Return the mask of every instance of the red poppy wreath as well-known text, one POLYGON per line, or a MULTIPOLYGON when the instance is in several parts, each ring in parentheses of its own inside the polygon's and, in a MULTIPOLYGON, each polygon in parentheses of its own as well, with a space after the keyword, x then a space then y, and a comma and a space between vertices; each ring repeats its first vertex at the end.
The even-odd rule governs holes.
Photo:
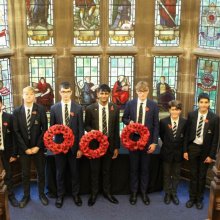
POLYGON ((44 143, 47 149, 54 153, 55 154, 63 153, 67 153, 74 143, 74 135, 72 131, 69 127, 64 125, 57 124, 50 127, 49 128, 45 133, 44 136, 44 143), (63 136, 63 142, 58 144, 54 142, 54 136, 60 134, 64 135, 63 136))
POLYGON ((97 130, 96 130, 88 132, 84 135, 83 136, 80 141, 79 145, 81 150, 83 154, 84 155, 90 159, 93 159, 98 158, 104 155, 105 155, 106 152, 109 146, 108 137, 101 132, 97 130), (92 140, 97 140, 99 143, 99 147, 96 149, 90 149, 89 145, 92 140))
POLYGON ((140 150, 144 150, 148 141, 150 136, 150 132, 149 132, 148 128, 141 124, 137 123, 132 123, 123 128, 121 136, 121 140, 124 147, 131 151, 140 150), (135 141, 131 140, 131 134, 135 134, 133 133, 138 133, 140 137, 138 141, 135 141))

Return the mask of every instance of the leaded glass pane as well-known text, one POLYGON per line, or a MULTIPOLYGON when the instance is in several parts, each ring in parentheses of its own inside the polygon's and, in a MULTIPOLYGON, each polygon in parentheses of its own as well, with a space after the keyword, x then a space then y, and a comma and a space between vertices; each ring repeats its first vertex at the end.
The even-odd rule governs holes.
POLYGON ((28 46, 53 46, 54 42, 53 37, 53 0, 26 0, 27 25, 28 46))
POLYGON ((133 46, 134 44, 134 37, 135 17, 135 0, 109 0, 109 45, 114 46, 133 46))
POLYGON ((74 24, 73 28, 74 34, 74 45, 79 46, 95 46, 99 45, 100 39, 100 0, 73 0, 73 8, 74 24))
POLYGON ((0 48, 8 48, 9 46, 9 42, 8 25, 8 16, 7 18, 8 14, 7 5, 7 0, 0 0, 0 48))
POLYGON ((109 59, 109 85, 112 90, 112 101, 116 104, 117 104, 120 109, 124 109, 126 103, 133 95, 133 89, 134 69, 134 57, 132 56, 110 56, 109 59))
POLYGON ((202 92, 208 93, 210 97, 210 109, 216 112, 217 103, 218 95, 219 72, 220 70, 220 60, 214 59, 204 58, 200 58, 198 59, 197 68, 196 85, 195 102, 195 108, 199 107, 197 106, 198 102, 197 101, 198 95, 202 92))
POLYGON ((84 106, 86 106, 96 102, 97 97, 96 94, 96 90, 100 82, 99 77, 100 79, 100 57, 98 56, 75 56, 74 59, 74 66, 75 78, 74 76, 75 82, 75 101, 84 106))
POLYGON ((205 48, 220 49, 220 0, 201 0, 200 15, 199 37, 199 46, 203 48, 205 48))
POLYGON ((168 102, 174 99, 175 99, 176 95, 177 85, 178 63, 178 57, 174 56, 155 56, 154 58, 153 79, 153 96, 155 100, 157 100, 160 111, 167 111, 168 109, 168 102))
POLYGON ((54 58, 50 56, 46 57, 34 56, 33 57, 29 57, 29 67, 30 85, 34 87, 36 92, 36 101, 37 103, 42 105, 45 107, 46 111, 49 111, 51 106, 54 104, 55 81, 54 66, 54 58))
POLYGON ((155 26, 154 41, 154 45, 157 46, 179 46, 180 28, 181 7, 181 0, 156 0, 155 9, 155 26))
POLYGON ((12 85, 11 74, 10 70, 9 59, 7 58, 2 58, 4 59, 0 59, 0 95, 2 96, 3 100, 3 109, 7 112, 11 113, 13 110, 13 104, 12 89, 12 85))

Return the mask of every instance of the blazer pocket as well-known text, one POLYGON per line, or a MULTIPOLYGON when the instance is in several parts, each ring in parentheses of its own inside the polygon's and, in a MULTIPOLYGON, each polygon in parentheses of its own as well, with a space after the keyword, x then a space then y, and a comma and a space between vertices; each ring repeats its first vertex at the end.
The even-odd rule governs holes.
POLYGON ((38 120, 35 120, 34 123, 34 125, 38 125, 39 124, 38 120))

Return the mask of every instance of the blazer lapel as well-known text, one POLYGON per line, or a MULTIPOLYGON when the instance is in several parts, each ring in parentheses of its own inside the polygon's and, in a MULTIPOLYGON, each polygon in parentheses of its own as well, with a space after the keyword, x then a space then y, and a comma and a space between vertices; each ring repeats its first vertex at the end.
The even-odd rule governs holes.
POLYGON ((62 110, 62 106, 61 102, 59 103, 58 103, 56 111, 56 114, 61 124, 63 124, 63 117, 62 110))
POLYGON ((74 106, 73 102, 71 102, 70 113, 70 124, 71 126, 72 122, 75 112, 74 114, 74 106))
POLYGON ((3 124, 5 123, 9 123, 5 121, 3 121, 4 115, 4 111, 2 114, 2 130, 3 138, 4 138, 7 131, 6 129, 8 127, 3 124))
POLYGON ((145 121, 144 119, 145 123, 146 125, 148 114, 149 109, 150 111, 150 105, 148 101, 147 100, 146 105, 144 110, 145 112, 145 121))
POLYGON ((167 121, 167 128, 169 132, 170 137, 174 138, 172 128, 171 118, 169 117, 167 121))
POLYGON ((114 113, 115 110, 113 105, 111 104, 113 103, 109 103, 108 106, 109 110, 109 114, 108 127, 108 133, 109 135, 109 131, 112 129, 110 129, 112 125, 112 121, 114 113))
POLYGON ((179 118, 179 121, 177 129, 176 137, 179 137, 181 135, 180 132, 182 130, 183 122, 182 118, 179 118))
POLYGON ((99 105, 100 104, 96 103, 94 105, 94 118, 96 118, 95 125, 96 130, 99 130, 99 105))
POLYGON ((208 130, 209 124, 209 120, 211 119, 210 114, 210 113, 209 111, 205 120, 204 128, 203 135, 203 140, 208 130))
POLYGON ((134 102, 134 108, 133 109, 135 122, 134 120, 135 123, 137 120, 137 99, 135 99, 134 102))
POLYGON ((195 134, 194 134, 196 138, 197 123, 198 115, 198 111, 196 111, 193 118, 192 119, 192 123, 193 127, 192 125, 192 131, 195 131, 195 134))
POLYGON ((38 110, 37 112, 38 109, 36 104, 34 102, 32 111, 31 116, 30 127, 32 127, 32 125, 33 125, 37 114, 39 114, 38 110))
POLYGON ((27 132, 27 122, 26 117, 25 108, 22 104, 21 111, 21 122, 24 126, 24 127, 26 130, 27 132))

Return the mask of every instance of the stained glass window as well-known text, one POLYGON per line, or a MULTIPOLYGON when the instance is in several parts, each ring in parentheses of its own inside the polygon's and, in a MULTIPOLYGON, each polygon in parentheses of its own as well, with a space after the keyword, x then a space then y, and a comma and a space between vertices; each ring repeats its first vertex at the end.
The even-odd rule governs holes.
POLYGON ((54 103, 55 85, 54 62, 54 58, 50 56, 46 57, 34 56, 33 57, 29 57, 29 67, 30 85, 35 88, 36 94, 36 102, 39 104, 43 105, 47 111, 49 111, 51 106, 54 103))
POLYGON ((220 60, 214 59, 204 58, 200 58, 198 59, 197 68, 196 86, 195 103, 195 108, 197 108, 197 103, 198 105, 197 99, 199 94, 202 92, 208 93, 210 97, 210 107, 215 113, 216 111, 218 95, 219 72, 220 70, 220 60))
POLYGON ((156 1, 155 8, 155 24, 154 41, 154 45, 157 46, 179 46, 180 27, 181 7, 181 0, 154 0, 156 1))
POLYGON ((133 46, 134 44, 134 37, 135 17, 135 0, 109 0, 109 45, 114 46, 133 46))
POLYGON ((74 59, 74 66, 75 78, 74 76, 75 82, 75 100, 80 104, 84 106, 86 106, 95 102, 96 102, 96 90, 99 84, 100 80, 100 57, 98 56, 75 56, 74 59))
POLYGON ((157 100, 160 111, 167 111, 168 109, 168 102, 174 99, 175 99, 176 95, 177 85, 178 62, 178 60, 179 60, 177 56, 155 56, 154 58, 153 79, 153 98, 157 100))
POLYGON ((3 106, 5 111, 11 113, 13 110, 13 105, 12 88, 12 83, 10 70, 9 59, 7 58, 2 58, 4 59, 0 59, 0 95, 2 96, 3 100, 3 106))
POLYGON ((8 22, 7 13, 8 15, 7 6, 7 0, 0 0, 0 48, 8 48, 9 46, 9 41, 8 26, 8 22))
POLYGON ((132 56, 110 56, 109 59, 109 86, 111 87, 112 91, 112 101, 116 104, 122 109, 124 108, 126 103, 129 99, 133 97, 133 89, 134 69, 134 57, 132 56))
POLYGON ((79 46, 95 46, 99 45, 100 37, 100 0, 73 0, 73 8, 74 24, 73 28, 74 34, 74 45, 79 46))
POLYGON ((36 0, 34 1, 30 0, 26 0, 27 25, 27 29, 28 43, 29 46, 53 46, 54 42, 53 41, 53 0, 36 0))
POLYGON ((199 37, 199 46, 205 48, 220 49, 220 1, 218 0, 201 0, 200 14, 200 18, 199 37))

